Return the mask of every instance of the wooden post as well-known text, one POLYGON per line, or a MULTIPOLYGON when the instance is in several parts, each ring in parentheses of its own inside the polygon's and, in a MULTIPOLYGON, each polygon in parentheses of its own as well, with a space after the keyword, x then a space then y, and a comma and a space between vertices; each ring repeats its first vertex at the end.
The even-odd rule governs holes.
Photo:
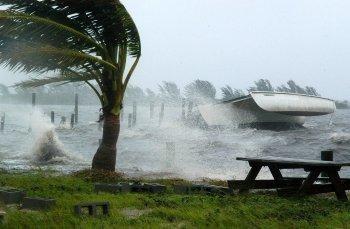
POLYGON ((166 165, 169 169, 169 167, 173 167, 175 158, 175 143, 173 142, 166 142, 166 165))
POLYGON ((75 123, 78 123, 78 112, 79 98, 77 92, 75 95, 75 110, 74 108, 75 116, 75 123))
MULTIPOLYGON (((331 150, 327 150, 325 151, 321 151, 321 160, 324 161, 333 161, 333 151, 331 150)), ((321 173, 321 177, 328 177, 327 174, 323 173, 321 173)))
POLYGON ((123 107, 120 111, 120 121, 123 122, 124 120, 124 109, 123 107))
POLYGON ((51 123, 54 123, 55 121, 55 115, 54 111, 51 111, 51 123))
POLYGON ((32 107, 35 107, 36 103, 36 93, 32 93, 32 107))
POLYGON ((190 101, 188 107, 188 117, 191 117, 192 115, 193 107, 193 103, 194 102, 190 101))
POLYGON ((163 121, 164 115, 164 103, 162 103, 161 106, 161 108, 159 116, 159 125, 161 125, 163 121))
POLYGON ((74 127, 75 119, 75 115, 73 114, 71 114, 71 119, 70 124, 72 129, 74 127))
POLYGON ((135 102, 133 102, 133 106, 132 121, 132 126, 136 126, 137 116, 137 103, 135 102))
POLYGON ((132 123, 133 115, 130 113, 128 116, 128 128, 131 128, 132 127, 132 123))
POLYGON ((154 115, 154 102, 152 102, 154 101, 150 102, 150 119, 153 119, 154 115))
POLYGON ((5 119, 5 114, 1 117, 0 126, 0 131, 4 131, 5 119))
POLYGON ((186 113, 185 110, 186 102, 184 98, 182 101, 182 121, 185 121, 186 117, 186 113))

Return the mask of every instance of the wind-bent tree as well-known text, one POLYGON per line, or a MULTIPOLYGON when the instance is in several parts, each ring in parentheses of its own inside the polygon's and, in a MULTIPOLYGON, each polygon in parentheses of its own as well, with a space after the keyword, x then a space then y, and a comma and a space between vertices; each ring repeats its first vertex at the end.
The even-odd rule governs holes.
POLYGON ((37 77, 18 84, 24 87, 35 87, 52 83, 85 82, 97 95, 102 105, 104 120, 103 140, 93 159, 92 165, 93 169, 115 170, 116 158, 116 143, 118 139, 120 128, 120 122, 119 117, 125 90, 130 79, 139 61, 141 54, 141 48, 140 39, 137 28, 130 15, 119 0, 0 0, 0 6, 6 6, 6 10, 0 10, 0 63, 15 71, 21 71, 27 73, 36 73, 41 76, 45 73, 57 73, 51 77, 37 77), (131 67, 127 72, 126 67, 127 60, 133 60, 131 67))
POLYGON ((222 99, 223 101, 228 100, 229 100, 241 97, 245 95, 243 91, 240 89, 232 89, 229 85, 225 85, 227 86, 221 88, 223 98, 222 99))
POLYGON ((158 85, 160 93, 160 98, 170 103, 177 104, 181 103, 182 99, 181 93, 179 87, 173 82, 171 82, 163 81, 162 84, 158 85))
POLYGON ((205 103, 215 101, 216 99, 216 89, 214 85, 208 81, 204 81, 199 79, 185 86, 184 91, 185 91, 185 95, 187 99, 196 103, 197 104, 205 103))
POLYGON ((259 80, 254 82, 255 86, 254 87, 250 87, 248 90, 249 92, 254 91, 274 91, 274 89, 272 85, 268 79, 259 79, 259 80))

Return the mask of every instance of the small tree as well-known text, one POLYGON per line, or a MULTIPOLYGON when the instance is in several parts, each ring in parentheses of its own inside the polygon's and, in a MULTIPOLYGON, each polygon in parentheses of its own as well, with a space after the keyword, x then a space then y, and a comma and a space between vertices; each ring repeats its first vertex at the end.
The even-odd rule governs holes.
POLYGON ((261 79, 259 80, 254 82, 255 86, 253 87, 251 87, 247 90, 251 92, 252 91, 274 91, 274 89, 272 85, 269 80, 265 79, 261 79))
POLYGON ((221 88, 222 93, 223 97, 222 100, 229 100, 241 97, 245 95, 243 91, 239 89, 232 89, 230 86, 226 85, 225 87, 221 88))
POLYGON ((213 84, 208 81, 199 80, 195 80, 195 81, 185 86, 185 94, 187 99, 192 101, 198 104, 215 101, 216 99, 216 90, 213 84))
POLYGON ((131 17, 119 0, 0 0, 0 6, 6 6, 7 10, 0 10, 0 63, 6 66, 11 70, 42 75, 49 72, 57 74, 55 76, 35 78, 17 85, 24 87, 36 87, 52 83, 84 82, 93 90, 100 100, 103 111, 104 121, 104 127, 102 141, 93 159, 92 165, 93 169, 115 170, 116 160, 116 146, 120 129, 120 122, 119 117, 126 88, 141 56, 141 44, 137 28, 131 17), (126 72, 126 62, 134 58, 131 69, 126 72))

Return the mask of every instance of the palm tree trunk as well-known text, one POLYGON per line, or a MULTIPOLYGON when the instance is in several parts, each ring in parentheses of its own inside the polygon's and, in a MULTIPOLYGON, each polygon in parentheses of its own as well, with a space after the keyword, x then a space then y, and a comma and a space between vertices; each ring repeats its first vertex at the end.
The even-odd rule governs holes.
POLYGON ((112 114, 105 114, 104 119, 103 134, 102 141, 93 159, 92 164, 92 169, 97 170, 102 170, 115 171, 116 163, 116 155, 117 153, 116 146, 119 135, 120 129, 120 117, 112 114))

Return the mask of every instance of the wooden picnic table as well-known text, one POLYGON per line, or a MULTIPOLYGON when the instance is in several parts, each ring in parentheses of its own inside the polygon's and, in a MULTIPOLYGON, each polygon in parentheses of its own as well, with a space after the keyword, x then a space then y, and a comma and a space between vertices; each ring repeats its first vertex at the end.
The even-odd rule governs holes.
POLYGON ((305 195, 330 192, 335 192, 338 200, 347 201, 348 199, 345 190, 350 189, 350 179, 340 179, 339 172, 343 166, 350 166, 350 162, 338 162, 330 161, 312 160, 278 157, 266 156, 264 157, 238 157, 237 160, 248 161, 251 168, 245 180, 238 180, 228 181, 229 187, 232 189, 239 189, 240 193, 246 192, 250 189, 277 189, 279 195, 285 195, 292 194, 305 195), (299 177, 283 177, 279 169, 303 169, 310 174, 305 178, 299 177), (256 180, 256 178, 263 166, 267 166, 271 172, 274 179, 272 180, 256 180), (328 178, 318 178, 321 173, 328 175, 328 178), (319 184, 315 184, 316 181, 324 181, 319 184))

